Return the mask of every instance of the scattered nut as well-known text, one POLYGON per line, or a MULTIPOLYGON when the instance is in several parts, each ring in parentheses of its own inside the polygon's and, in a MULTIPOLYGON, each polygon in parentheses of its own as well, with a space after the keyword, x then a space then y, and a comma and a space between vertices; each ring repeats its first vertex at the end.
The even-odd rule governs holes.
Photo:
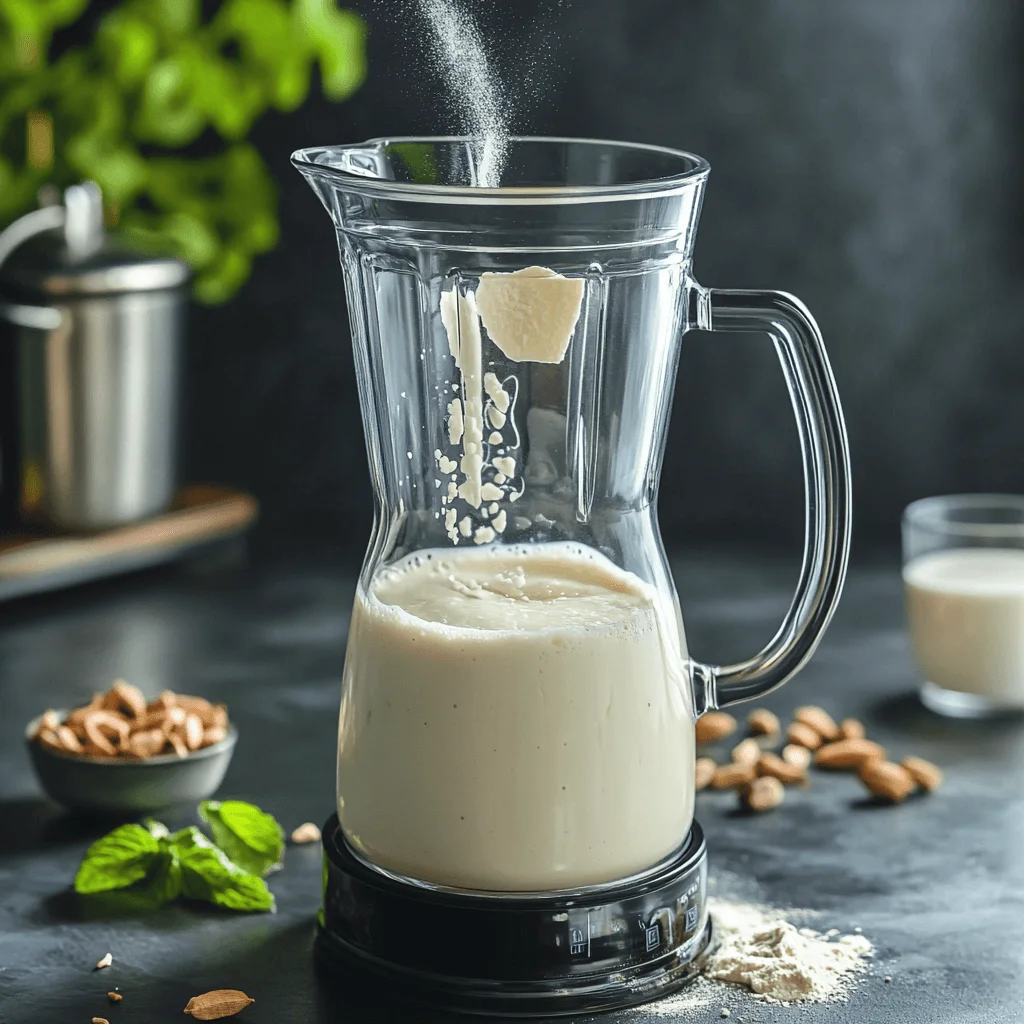
POLYGON ((183 1012, 198 1020, 213 1020, 235 1015, 255 1001, 240 990, 214 990, 191 998, 183 1012))
POLYGON ((122 994, 116 991, 109 991, 107 994, 107 998, 112 1002, 120 1002, 123 998, 122 994))
POLYGON ((787 731, 787 737, 790 742, 804 747, 810 750, 816 750, 822 743, 822 737, 815 729, 804 723, 796 721, 789 725, 787 731))
POLYGON ((866 731, 864 726, 859 720, 851 718, 846 718, 840 723, 839 728, 842 739, 863 739, 866 735, 866 731))
POLYGON ((780 805, 784 799, 784 788, 782 783, 779 779, 769 776, 763 776, 754 780, 741 791, 740 798, 743 805, 754 811, 764 811, 772 809, 780 805))
POLYGON ((96 969, 102 969, 111 966, 113 959, 111 952, 107 952, 101 960, 96 963, 96 969))
POLYGON ((756 770, 754 764, 742 764, 732 763, 716 768, 711 780, 711 786, 715 789, 727 789, 742 786, 753 781, 756 776, 756 770))
POLYGON ((782 758, 786 763, 799 768, 804 772, 809 766, 813 756, 810 750, 803 746, 796 744, 787 744, 782 751, 782 758))
POLYGON ((938 788, 943 780, 943 775, 940 769, 932 763, 919 757, 909 756, 902 761, 902 766, 920 787, 930 792, 938 788))
POLYGON ((760 755, 757 764, 758 775, 773 777, 784 783, 794 784, 806 781, 806 768, 791 764, 772 752, 765 752, 760 755))
POLYGON ((846 739, 827 744, 818 749, 814 758, 816 766, 824 769, 845 770, 858 768, 866 761, 872 759, 884 760, 886 752, 879 744, 863 739, 846 739))
POLYGON ((728 713, 716 711, 706 713, 699 718, 695 725, 696 742, 700 745, 705 745, 717 742, 732 734, 737 726, 735 718, 728 713))
POLYGON ((741 764, 756 764, 761 754, 761 750, 756 740, 752 738, 748 738, 743 740, 732 749, 731 758, 734 763, 741 764))
POLYGON ((773 736, 781 732, 781 723, 777 716, 769 710, 761 708, 753 711, 747 716, 747 723, 751 733, 758 735, 773 736))
POLYGON ((695 790, 698 791, 705 789, 711 782, 717 767, 716 763, 713 759, 706 757, 696 758, 695 769, 695 790))
POLYGON ((291 834, 291 842, 295 844, 305 844, 318 842, 321 838, 321 831, 317 825, 310 822, 306 822, 295 828, 291 834))
POLYGON ((109 1022, 106 1018, 98 1017, 93 1017, 91 1020, 91 1024, 109 1024, 109 1022))
POLYGON ((863 763, 859 770, 859 777, 867 789, 875 796, 895 802, 899 802, 906 798, 915 788, 915 781, 909 772, 900 765, 878 759, 872 759, 863 763))
POLYGON ((816 706, 804 706, 796 709, 794 716, 795 721, 811 727, 823 740, 832 741, 839 738, 839 728, 829 714, 821 708, 816 706))

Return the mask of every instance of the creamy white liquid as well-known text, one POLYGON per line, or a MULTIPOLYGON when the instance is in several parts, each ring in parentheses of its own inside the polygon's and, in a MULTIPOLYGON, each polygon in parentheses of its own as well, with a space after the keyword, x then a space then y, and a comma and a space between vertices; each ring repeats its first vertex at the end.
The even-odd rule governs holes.
POLYGON ((378 575, 368 593, 358 592, 350 630, 340 723, 338 778, 339 816, 349 841, 380 866, 430 882, 468 888, 514 891, 573 887, 610 881, 643 871, 671 853, 686 837, 693 811, 694 735, 685 646, 675 607, 663 611, 652 589, 592 550, 566 544, 424 552, 378 575))
POLYGON ((971 548, 929 554, 909 562, 904 569, 905 596, 911 638, 917 660, 926 679, 943 688, 982 696, 1003 704, 1024 706, 1024 550, 971 548))

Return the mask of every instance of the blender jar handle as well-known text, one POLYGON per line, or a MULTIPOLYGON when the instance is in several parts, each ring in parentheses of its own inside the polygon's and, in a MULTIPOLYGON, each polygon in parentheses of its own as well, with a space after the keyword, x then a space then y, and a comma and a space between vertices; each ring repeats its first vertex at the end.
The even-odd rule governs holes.
POLYGON ((714 666, 692 663, 696 715, 709 709, 758 697, 777 687, 794 675, 812 655, 838 603, 847 570, 851 525, 851 480, 848 439, 836 387, 820 331, 810 313, 799 299, 785 292, 711 289, 690 282, 689 327, 712 331, 767 333, 776 346, 796 417, 801 448, 806 498, 805 539, 802 565, 795 595, 780 628, 767 646, 750 660, 730 665, 714 666))

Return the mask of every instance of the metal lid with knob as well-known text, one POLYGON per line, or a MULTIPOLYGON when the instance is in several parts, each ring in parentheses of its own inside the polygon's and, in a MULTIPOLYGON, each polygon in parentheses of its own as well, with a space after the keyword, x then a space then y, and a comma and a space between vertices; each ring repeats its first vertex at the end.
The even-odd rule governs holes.
POLYGON ((134 249, 104 231, 100 189, 92 181, 70 187, 65 193, 65 206, 46 207, 29 214, 7 229, 0 244, 0 289, 26 299, 58 300, 66 298, 179 288, 188 283, 192 273, 187 263, 176 258, 149 255, 134 249))

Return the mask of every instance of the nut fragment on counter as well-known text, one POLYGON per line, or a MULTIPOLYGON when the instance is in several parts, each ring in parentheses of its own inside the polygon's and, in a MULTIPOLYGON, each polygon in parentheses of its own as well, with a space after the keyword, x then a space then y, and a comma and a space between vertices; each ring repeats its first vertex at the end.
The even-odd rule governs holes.
POLYGON ((796 721, 787 726, 787 738, 791 744, 802 746, 810 750, 816 750, 822 743, 822 737, 815 729, 804 723, 796 721))
POLYGON ((814 759, 816 767, 837 770, 847 770, 859 768, 864 762, 872 759, 885 760, 886 750, 875 742, 862 738, 860 739, 845 739, 823 745, 816 751, 814 759))
POLYGON ((732 763, 716 768, 711 780, 711 787, 715 789, 727 789, 742 786, 753 781, 756 776, 756 767, 752 764, 744 764, 732 763))
POLYGON ((777 716, 768 709, 760 708, 751 712, 747 718, 747 723, 751 733, 755 735, 772 736, 779 734, 781 730, 781 723, 777 716))
POLYGON ((806 782, 806 767, 801 767, 790 763, 772 752, 764 752, 759 757, 756 768, 760 776, 774 777, 783 783, 793 784, 806 782))
POLYGON ((712 711, 706 713, 696 720, 695 727, 696 741, 698 745, 707 745, 720 741, 733 733, 737 727, 736 719, 726 712, 712 711))
POLYGON ((115 1003, 119 1002, 123 1000, 123 995, 119 992, 115 990, 107 991, 107 996, 108 1000, 115 1003))
POLYGON ((103 969, 111 966, 113 959, 111 952, 107 952, 95 965, 96 969, 103 969))
POLYGON ((712 758, 706 757, 696 758, 695 767, 695 790, 698 791, 705 789, 711 782, 717 767, 716 763, 712 758))
POLYGON ((51 708, 41 716, 32 739, 49 750, 89 758, 120 758, 140 760, 172 752, 180 757, 226 739, 228 731, 227 708, 223 705, 216 705, 202 698, 165 691, 148 704, 140 690, 119 679, 106 694, 95 694, 88 704, 72 709, 63 720, 51 708))
POLYGON ((924 759, 913 756, 908 756, 902 760, 902 766, 921 788, 929 792, 933 791, 939 787, 943 780, 942 771, 934 764, 924 759))
POLYGON ((771 776, 762 776, 757 778, 741 790, 740 799, 743 805, 754 811, 764 811, 772 809, 780 805, 784 799, 784 789, 781 781, 771 776))
POLYGON ((863 763, 859 770, 859 778, 872 795, 893 802, 900 802, 913 792, 916 784, 910 772, 900 765, 878 759, 872 759, 863 763))
POLYGON ((794 721, 809 726, 825 741, 833 741, 839 738, 840 732, 839 728, 832 717, 822 708, 815 706, 803 706, 796 709, 794 713, 794 721))
POLYGON ((291 834, 290 839, 293 844, 300 844, 314 843, 320 841, 321 837, 321 831, 317 825, 311 822, 305 822, 294 829, 291 834))
POLYGON ((746 738, 736 745, 731 752, 731 759, 733 763, 742 764, 756 764, 761 754, 761 750, 756 740, 752 738, 746 738))
POLYGON ((864 726, 859 720, 852 718, 846 718, 840 722, 839 728, 842 739, 861 739, 866 737, 866 731, 864 726))

